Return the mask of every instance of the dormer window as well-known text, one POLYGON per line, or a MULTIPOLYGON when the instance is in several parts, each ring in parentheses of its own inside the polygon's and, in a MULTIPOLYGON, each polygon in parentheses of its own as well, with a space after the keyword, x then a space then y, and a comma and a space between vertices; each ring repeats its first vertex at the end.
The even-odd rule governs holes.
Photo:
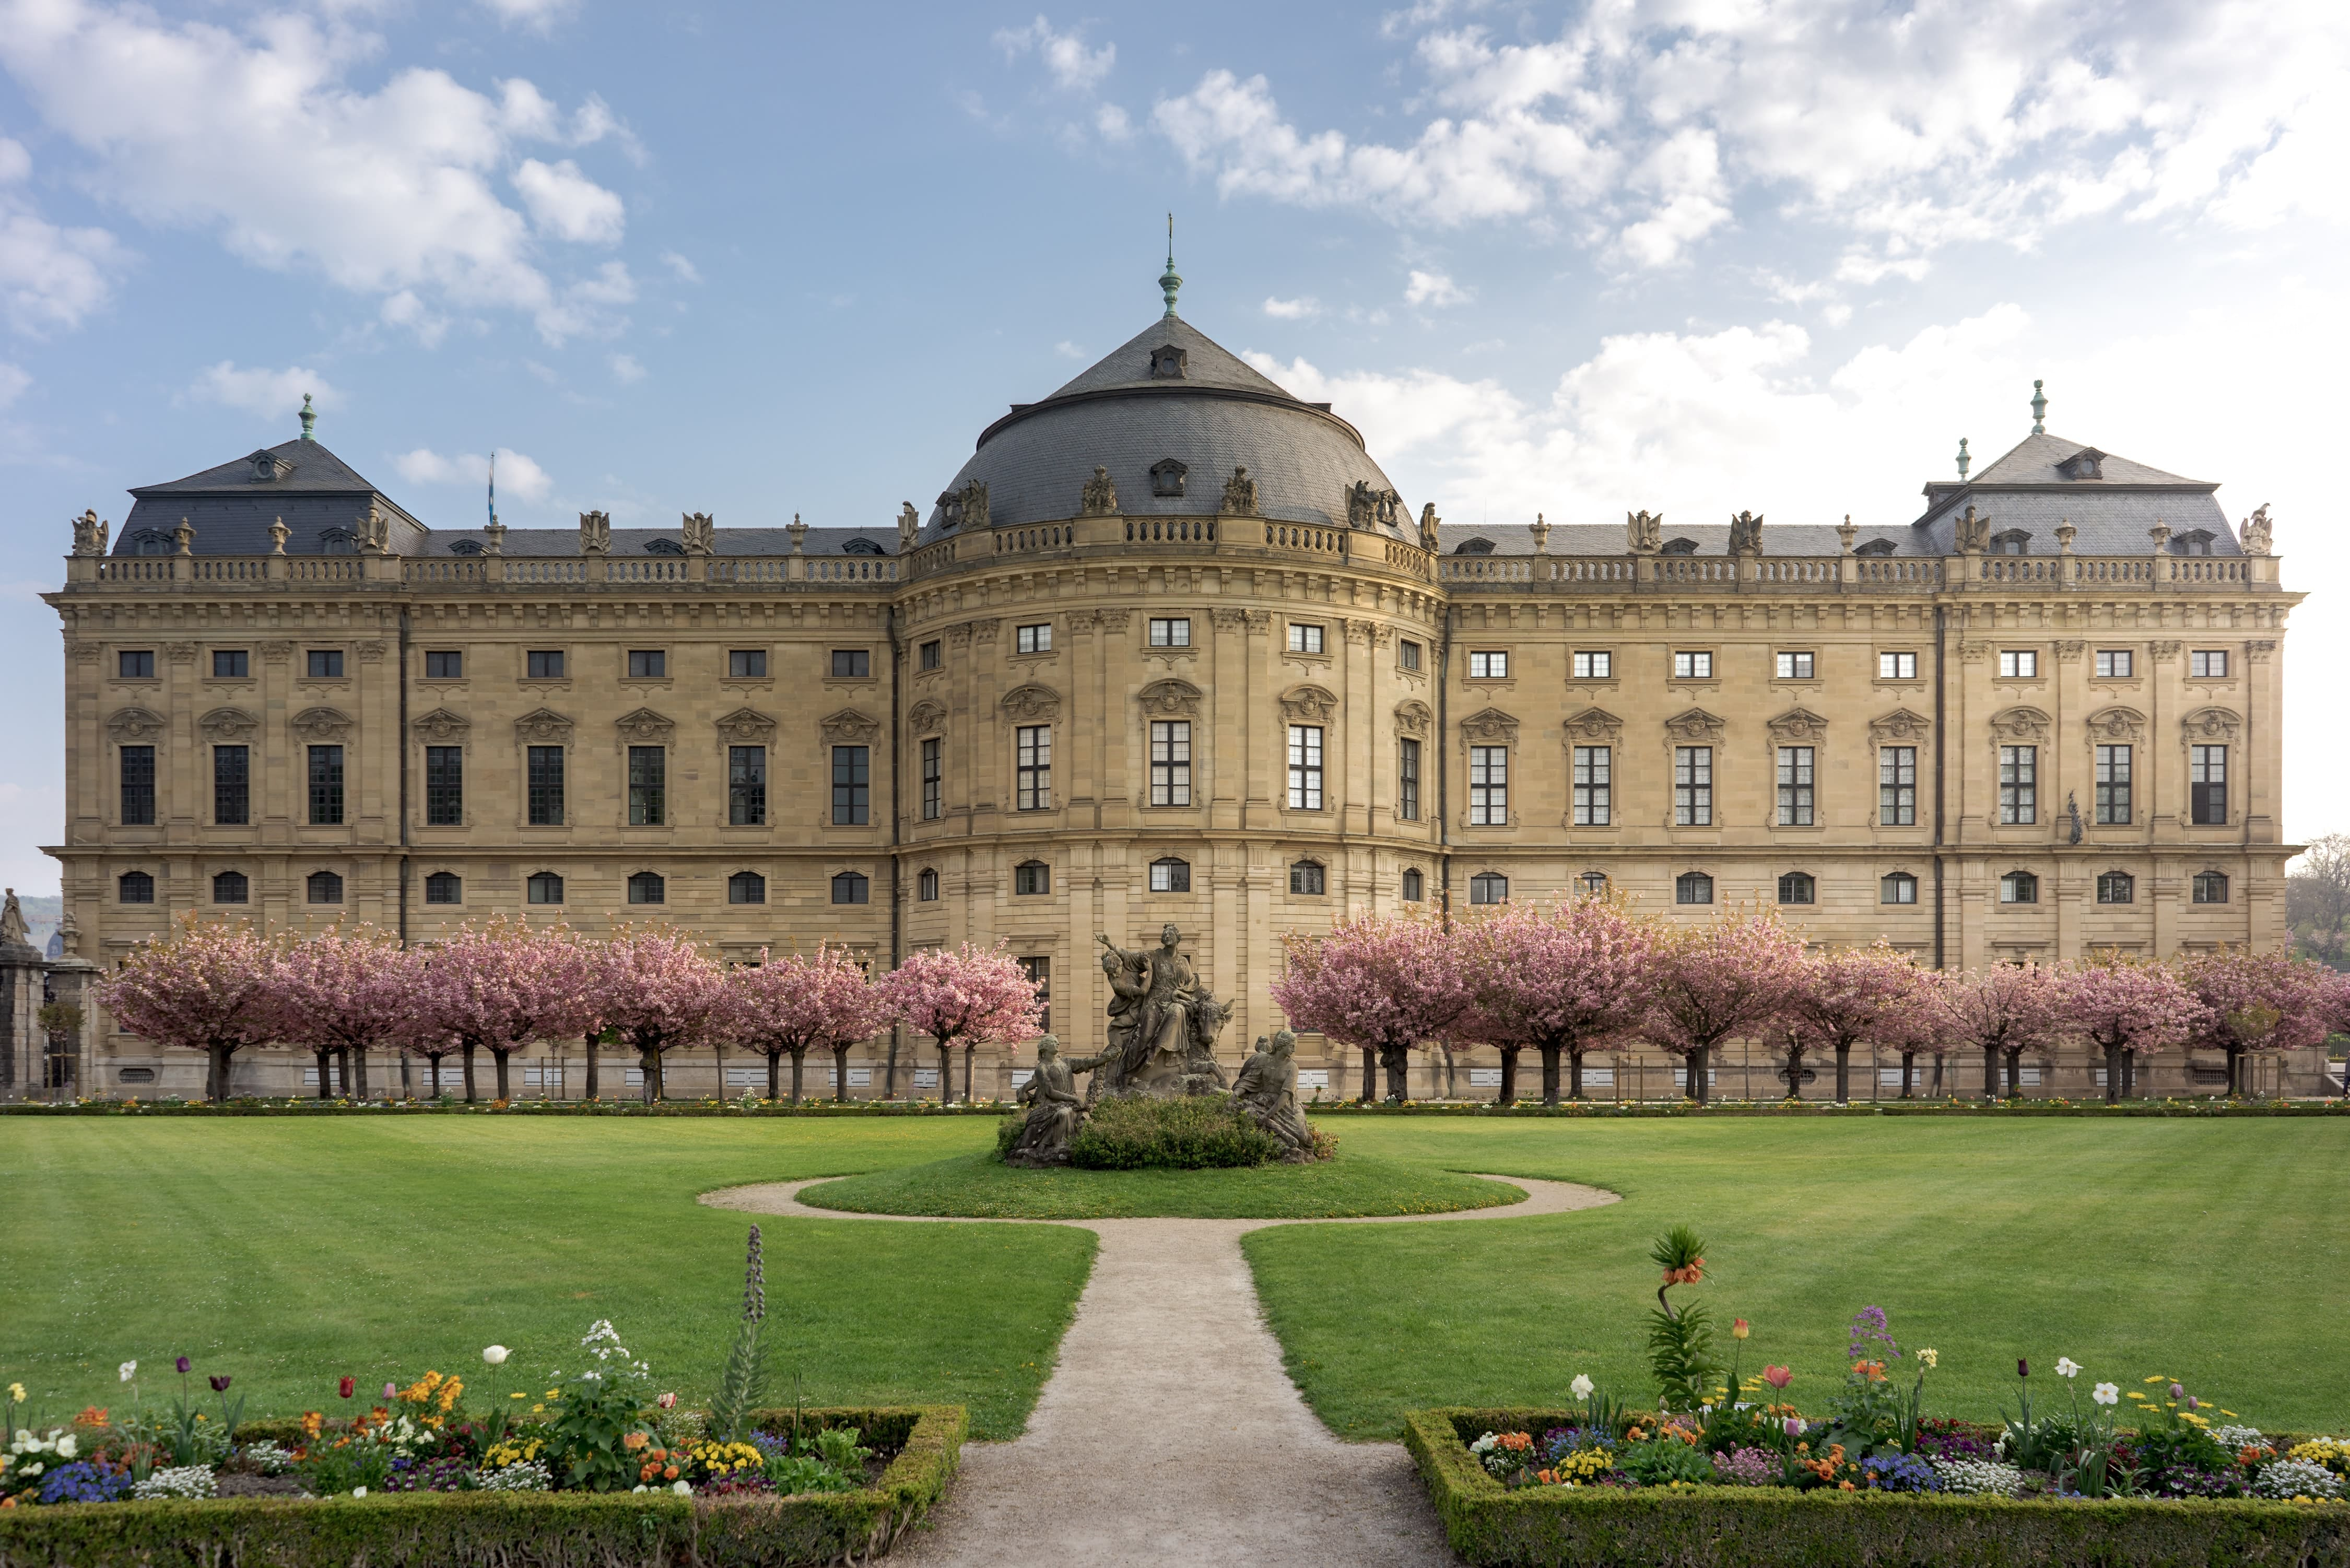
POLYGON ((341 528, 330 528, 321 532, 318 540, 320 553, 327 555, 357 555, 358 542, 354 533, 341 528))
POLYGON ((952 528, 960 525, 962 520, 962 502, 958 493, 951 491, 941 493, 936 502, 941 513, 941 528, 952 528))
POLYGON ((2173 536, 2168 544, 2172 553, 2188 556, 2210 556, 2215 535, 2206 530, 2194 530, 2173 536))
POLYGON ((452 542, 450 547, 450 555, 463 556, 478 556, 484 555, 484 545, 479 541, 469 539, 462 539, 452 542))
POLYGON ((1484 556, 1493 554, 1493 541, 1482 537, 1474 537, 1462 542, 1455 548, 1454 555, 1484 556))
POLYGON ((646 555, 666 556, 682 556, 685 553, 681 545, 675 541, 663 537, 657 537, 646 542, 643 548, 646 555))
POLYGON ((1856 556, 1874 557, 1888 556, 1894 554, 1896 546, 1893 540, 1877 539, 1861 544, 1853 551, 1856 556))
POLYGON ((252 479, 256 483, 273 483, 281 477, 283 472, 290 472, 290 464, 282 470, 279 460, 265 449, 253 453, 249 460, 252 469, 252 479))
POLYGON ((1663 544, 1659 548, 1659 554, 1672 556, 1692 556, 1697 553, 1698 545, 1695 540, 1685 537, 1677 537, 1663 544))
POLYGON ((2106 455, 2095 448, 2084 448, 2056 465, 2059 472, 2069 481, 2102 481, 2101 465, 2106 455))
POLYGON ((144 556, 157 556, 172 554, 172 541, 169 535, 153 530, 143 530, 132 537, 130 554, 144 556))
POLYGON ((880 545, 869 539, 862 537, 852 537, 842 545, 842 554, 857 556, 882 556, 888 554, 880 545))
POLYGON ((1184 495, 1188 466, 1170 457, 1156 463, 1149 470, 1153 495, 1159 497, 1180 497, 1184 495))
POLYGON ((1174 344, 1165 344, 1152 351, 1149 365, 1150 379, 1185 379, 1187 372, 1187 352, 1174 344))
POLYGON ((2027 554, 2030 532, 2022 530, 2010 530, 1992 536, 1989 543, 1989 553, 2004 555, 2020 556, 2027 554))

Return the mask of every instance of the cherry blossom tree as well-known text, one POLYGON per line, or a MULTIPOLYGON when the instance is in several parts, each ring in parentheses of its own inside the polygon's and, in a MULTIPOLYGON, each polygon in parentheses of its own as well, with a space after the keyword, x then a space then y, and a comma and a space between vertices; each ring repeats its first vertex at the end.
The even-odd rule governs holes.
POLYGON ((2335 972, 2318 964, 2295 961, 2284 953, 2262 954, 2226 950, 2185 957, 2177 963, 2178 973, 2206 1010, 2207 1021, 2191 1044, 2225 1053, 2230 1096, 2243 1093, 2243 1065, 2246 1055, 2305 1049, 2322 1044, 2329 1033, 2328 986, 2335 972))
POLYGON ((2164 964, 2108 951, 2060 977, 2062 1032, 2101 1048, 2106 1059, 2107 1101, 2111 1102, 2134 1094, 2137 1059, 2164 1050, 2183 1047, 2209 1025, 2209 1011, 2182 980, 2164 964))
POLYGON ((207 1056, 206 1096, 216 1103, 228 1097, 234 1053, 273 1040, 277 1021, 272 991, 284 947, 247 924, 206 923, 192 912, 177 919, 168 935, 134 950, 115 972, 92 989, 96 999, 112 1012, 120 1027, 159 1046, 203 1051, 207 1056))
POLYGON ((1775 1025, 1786 1044, 1786 1075, 1790 1097, 1800 1096, 1803 1055, 1808 1051, 1833 1051, 1835 1062, 1835 1099, 1838 1104, 1850 1103, 1850 1050, 1860 1041, 1900 1050, 1905 1056, 1904 1094, 1908 1090, 1908 1066, 1918 1043, 1935 1033, 1929 1008, 1927 973, 1909 957, 1881 939, 1868 946, 1804 953, 1799 977, 1775 1025))
POLYGON ((2026 1050, 2049 1048, 2065 1034, 2063 1019, 2067 981, 2064 972, 2036 964, 1996 964, 1954 975, 1933 994, 1937 1032, 1952 1047, 1981 1049, 1985 1058, 1984 1097, 1999 1097, 2001 1063, 2005 1062, 2009 1095, 2020 1094, 2020 1060, 2026 1050))
POLYGON ((712 1038, 720 1021, 726 992, 723 971, 689 939, 672 929, 622 927, 609 940, 590 948, 584 1009, 599 1016, 606 1032, 639 1053, 643 1101, 650 1105, 663 1097, 662 1064, 665 1054, 712 1038))
MULTIPOLYGON (((426 956, 417 996, 416 1049, 423 1051, 427 1040, 463 1053, 466 1100, 477 1098, 473 1060, 477 1050, 487 1049, 494 1058, 496 1100, 510 1099, 509 1056, 533 1040, 568 1035, 583 1028, 590 989, 598 979, 596 956, 567 926, 534 927, 524 921, 499 917, 481 926, 462 924, 426 956)), ((433 1058, 433 1085, 437 1096, 439 1059, 433 1058)))
POLYGON ((1432 914, 1361 915, 1343 920, 1319 940, 1294 934, 1284 937, 1288 962, 1269 993, 1293 1024, 1374 1054, 1386 1074, 1388 1100, 1398 1103, 1408 1097, 1409 1051, 1416 1044, 1451 1034, 1462 1026, 1477 998, 1458 935, 1432 914))
POLYGON ((780 1059, 787 1054, 791 1061, 791 1100, 801 1100, 804 1057, 811 1048, 833 1052, 836 1100, 847 1100, 847 1053, 853 1044, 876 1033, 889 1023, 889 1007, 860 965, 846 950, 820 945, 812 958, 795 953, 772 962, 763 948, 760 965, 738 967, 728 973, 719 1033, 724 1039, 766 1057, 768 1099, 779 1098, 780 1059))
POLYGON ((1485 1023, 1479 1037, 1499 1048, 1503 1059, 1502 1104, 1515 1098, 1517 1057, 1529 1045, 1541 1056, 1543 1104, 1555 1106, 1560 1098, 1560 1060, 1568 1060, 1568 1097, 1583 1098, 1583 1061, 1587 1051, 1603 1047, 1636 1026, 1649 1002, 1649 979, 1659 935, 1654 922, 1638 919, 1618 898, 1605 896, 1569 899, 1546 912, 1532 905, 1511 905, 1496 916, 1463 926, 1460 942, 1477 1013, 1485 1023))
POLYGON ((1768 908, 1748 908, 1704 925, 1666 929, 1660 934, 1652 963, 1648 1009, 1639 1026, 1640 1034, 1658 1048, 1684 1058, 1689 1095, 1702 1105, 1710 1099, 1709 1067, 1712 1050, 1730 1037, 1763 1032, 1783 1011, 1803 980, 1804 947, 1768 908))
POLYGON ((941 1103, 952 1103, 951 1053, 959 1045, 965 1054, 963 1098, 971 1103, 972 1057, 978 1044, 1018 1041, 1041 1033, 1043 1017, 1035 986, 1001 941, 993 948, 978 948, 967 942, 955 949, 919 949, 877 983, 886 1017, 902 1017, 910 1027, 934 1039, 939 1052, 941 1103))
POLYGON ((363 923, 346 933, 338 924, 316 936, 289 943, 272 975, 269 993, 276 1040, 312 1050, 317 1064, 320 1098, 331 1096, 329 1058, 339 1058, 344 1090, 364 1099, 368 1095, 367 1056, 369 1049, 400 1042, 413 1024, 421 978, 417 956, 400 946, 391 934, 363 923))

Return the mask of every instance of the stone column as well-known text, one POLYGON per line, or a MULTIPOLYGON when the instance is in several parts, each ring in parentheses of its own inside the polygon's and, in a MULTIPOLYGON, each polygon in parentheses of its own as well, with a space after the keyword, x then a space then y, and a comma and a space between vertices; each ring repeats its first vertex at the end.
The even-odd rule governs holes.
POLYGON ((41 953, 31 945, 14 888, 6 890, 5 906, 0 906, 0 1099, 24 1099, 43 1086, 47 1036, 38 1021, 47 964, 41 953))
POLYGON ((89 994, 90 987, 104 975, 99 966, 79 955, 80 935, 77 919, 68 907, 63 915, 59 929, 63 956, 47 963, 49 994, 54 1002, 77 1008, 80 1023, 72 1032, 73 1094, 82 1096, 96 1096, 107 1087, 96 1080, 99 1070, 96 1051, 95 1008, 89 994))

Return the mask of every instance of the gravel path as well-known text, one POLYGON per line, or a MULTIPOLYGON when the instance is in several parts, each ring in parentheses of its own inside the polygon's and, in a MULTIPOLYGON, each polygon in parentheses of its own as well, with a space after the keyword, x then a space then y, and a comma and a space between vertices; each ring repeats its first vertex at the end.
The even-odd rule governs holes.
MULTIPOLYGON (((1503 1220, 1570 1211, 1616 1201, 1617 1195, 1574 1184, 1497 1176, 1530 1194, 1519 1205, 1427 1215, 1339 1220, 1127 1219, 1055 1221, 927 1220, 953 1223, 1064 1223, 1095 1231, 1101 1245, 1053 1374, 1022 1437, 1008 1444, 971 1444, 962 1450, 962 1478, 934 1517, 936 1527, 892 1554, 913 1568, 1123 1568, 1130 1564, 1451 1567, 1456 1563, 1406 1451, 1397 1443, 1343 1443, 1314 1417, 1283 1367, 1279 1345, 1263 1323, 1239 1238, 1265 1225, 1503 1220)), ((801 1205, 796 1194, 811 1181, 746 1186, 702 1195, 708 1206, 805 1218, 898 1220, 915 1217, 858 1215, 801 1205)))

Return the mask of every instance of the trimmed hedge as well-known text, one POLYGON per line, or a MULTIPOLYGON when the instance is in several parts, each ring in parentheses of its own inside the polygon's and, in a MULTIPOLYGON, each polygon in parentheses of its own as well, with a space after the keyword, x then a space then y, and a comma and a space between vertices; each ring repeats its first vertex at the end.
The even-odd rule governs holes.
POLYGON ((1140 1096, 1112 1096, 1097 1104, 1069 1141, 1068 1155, 1071 1167, 1099 1170, 1154 1168, 1194 1169, 1243 1168, 1263 1165, 1280 1158, 1284 1146, 1259 1126, 1228 1095, 1203 1095, 1160 1098, 1140 1096))
POLYGON ((2350 1100, 2173 1100, 2107 1103, 2054 1100, 1896 1102, 1742 1102, 1699 1106, 1689 1101, 1617 1102, 1565 1102, 1554 1106, 1522 1101, 1505 1106, 1492 1103, 1320 1101, 1303 1106, 1314 1116, 1445 1116, 1590 1118, 1650 1118, 1759 1117, 1818 1118, 1931 1116, 2054 1118, 2230 1117, 2282 1118, 2350 1116, 2350 1100))
POLYGON ((2343 1568, 2350 1563, 2350 1504, 2309 1505, 2253 1500, 2177 1501, 2057 1501, 1739 1487, 1504 1489, 1465 1448, 1484 1430, 1542 1432, 1579 1420, 1579 1412, 1559 1409, 1444 1408, 1407 1413, 1404 1433, 1454 1551, 1481 1568, 1613 1568, 1638 1564, 1707 1564, 1711 1568, 2194 1568, 2239 1563, 2275 1564, 2279 1568, 2343 1568))
MULTIPOLYGON (((204 1568, 326 1568, 494 1564, 503 1568, 764 1568, 849 1561, 882 1554, 939 1501, 956 1469, 968 1422, 962 1407, 807 1409, 800 1418, 819 1427, 858 1426, 868 1445, 897 1452, 875 1484, 863 1491, 779 1498, 768 1493, 706 1499, 669 1493, 403 1493, 319 1500, 278 1497, 22 1507, 0 1511, 0 1568, 111 1568, 120 1564, 203 1564, 204 1568)), ((255 1421, 238 1428, 244 1438, 298 1437, 298 1422, 255 1421)), ((795 1413, 787 1408, 754 1412, 762 1428, 787 1428, 795 1413)))

